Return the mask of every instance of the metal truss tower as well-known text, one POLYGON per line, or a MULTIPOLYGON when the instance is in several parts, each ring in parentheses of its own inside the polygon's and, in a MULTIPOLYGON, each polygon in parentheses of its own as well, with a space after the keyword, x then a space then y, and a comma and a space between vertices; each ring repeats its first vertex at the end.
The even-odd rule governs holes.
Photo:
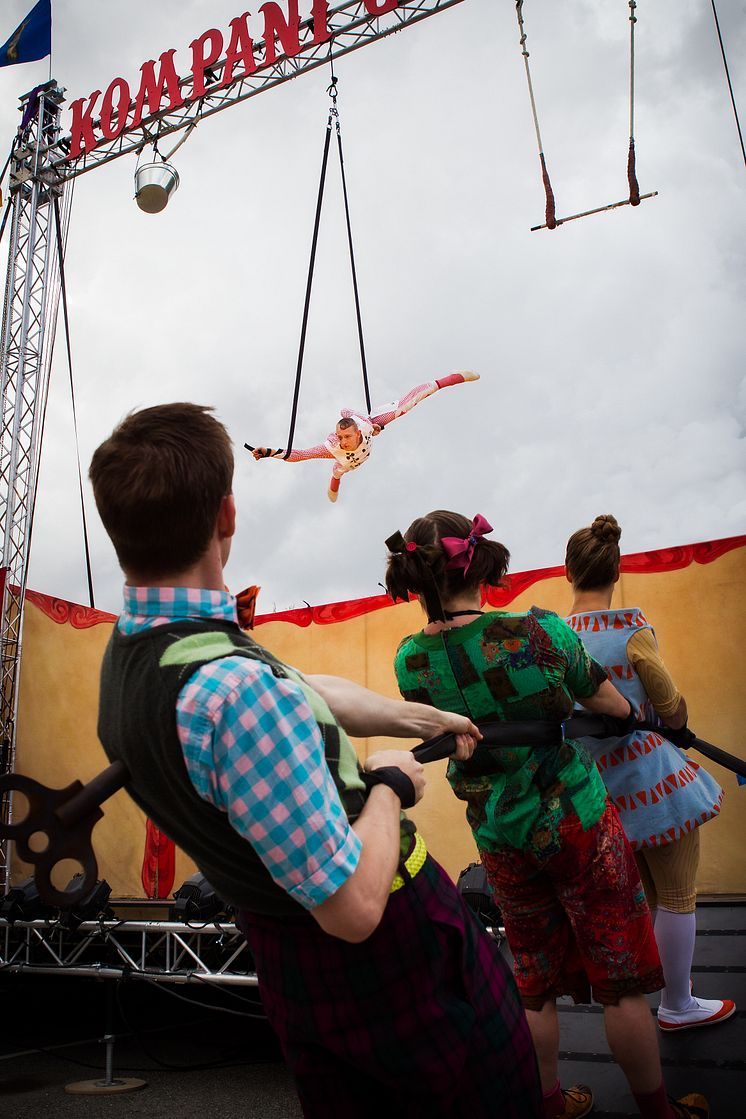
MULTIPOLYGON (((33 112, 27 99, 24 121, 15 140, 10 165, 12 212, 0 355, 0 523, 4 580, 3 606, 0 616, 0 773, 13 770, 23 615, 31 528, 41 449, 40 428, 47 400, 51 354, 60 291, 54 202, 61 199, 65 184, 51 168, 50 147, 59 140, 62 90, 52 81, 41 90, 33 112)), ((7 848, 0 850, 0 875, 7 890, 8 875, 7 848)), ((1 804, 4 819, 9 819, 10 804, 1 804)))
MULTIPOLYGON (((327 10, 328 41, 315 44, 311 20, 299 24, 299 52, 292 57, 275 57, 274 43, 269 55, 264 41, 255 43, 256 71, 221 86, 225 59, 211 67, 205 92, 194 98, 191 77, 180 82, 184 103, 178 109, 155 112, 110 141, 100 140, 94 148, 70 160, 71 136, 61 136, 61 109, 64 90, 53 80, 25 98, 23 121, 14 144, 10 167, 12 222, 3 313, 0 364, 0 529, 2 552, 0 563, 0 593, 4 574, 0 623, 0 775, 14 770, 23 612, 31 532, 52 353, 61 285, 57 232, 64 249, 70 213, 71 181, 78 176, 123 155, 138 153, 168 135, 189 130, 205 118, 462 2, 458 0, 401 0, 392 10, 372 15, 365 0, 348 0, 327 10), (32 103, 38 94, 38 112, 32 103)), ((0 843, 0 892, 6 893, 10 883, 10 852, 6 841, 0 843)), ((6 796, 0 803, 0 819, 10 823, 12 807, 6 796)))

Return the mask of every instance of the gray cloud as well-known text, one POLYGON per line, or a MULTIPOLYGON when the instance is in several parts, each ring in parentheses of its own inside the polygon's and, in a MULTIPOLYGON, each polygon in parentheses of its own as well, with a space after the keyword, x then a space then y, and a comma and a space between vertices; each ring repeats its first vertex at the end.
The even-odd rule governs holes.
MULTIPOLYGON (((513 554, 513 569, 559 564, 568 533, 603 510, 619 516, 625 549, 633 551, 746 532, 744 473, 744 170, 713 24, 702 4, 672 0, 638 7, 636 132, 640 189, 660 191, 654 200, 536 234, 528 230, 543 219, 544 200, 513 6, 469 1, 339 62, 340 105, 372 394, 379 403, 452 369, 476 368, 483 380, 429 399, 377 439, 372 462, 345 480, 336 507, 326 501, 328 464, 255 463, 241 448, 244 441, 285 444, 327 103, 328 71, 317 71, 204 122, 175 157, 183 182, 165 213, 150 218, 132 202, 134 159, 123 158, 78 180, 67 263, 82 460, 129 409, 176 398, 213 403, 236 443, 239 532, 227 575, 233 588, 261 582, 260 610, 377 594, 385 560, 383 538, 428 508, 447 507, 486 514, 513 554)), ((628 129, 626 7, 611 3, 533 1, 524 11, 544 144, 560 216, 625 197, 628 129)), ((73 100, 121 75, 136 85, 141 63, 173 45, 183 72, 189 69, 188 42, 212 25, 224 30, 240 9, 230 0, 128 4, 125 10, 72 0, 55 12, 55 74, 73 100)), ((363 402, 338 175, 332 162, 319 248, 296 445, 315 444, 329 431, 338 407, 363 402)), ((68 379, 60 334, 53 373, 30 571, 33 587, 76 600, 86 600, 68 379)), ((120 576, 86 489, 99 606, 118 609, 120 576)), ((1 70, 2 124, 9 141, 16 125, 15 96, 46 75, 46 63, 1 70)), ((720 6, 721 28, 731 60, 744 55, 746 20, 742 4, 720 6)), ((739 68, 732 65, 737 100, 746 116, 746 90, 739 68)), ((14 0, 4 17, 10 26, 25 13, 27 0, 14 0)))

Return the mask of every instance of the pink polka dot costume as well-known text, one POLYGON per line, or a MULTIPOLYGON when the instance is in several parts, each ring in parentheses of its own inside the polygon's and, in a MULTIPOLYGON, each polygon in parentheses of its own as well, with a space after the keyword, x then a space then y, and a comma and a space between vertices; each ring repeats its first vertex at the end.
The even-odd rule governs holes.
POLYGON ((313 459, 335 459, 327 495, 331 501, 336 502, 341 476, 362 466, 370 457, 373 438, 381 432, 385 426, 412 410, 416 405, 442 388, 479 379, 479 375, 469 371, 450 374, 445 377, 418 385, 399 400, 387 405, 375 414, 368 416, 350 409, 342 409, 340 413, 341 420, 352 420, 354 425, 330 433, 322 444, 309 448, 291 451, 286 458, 284 449, 256 448, 252 451, 255 459, 277 458, 291 463, 313 459))

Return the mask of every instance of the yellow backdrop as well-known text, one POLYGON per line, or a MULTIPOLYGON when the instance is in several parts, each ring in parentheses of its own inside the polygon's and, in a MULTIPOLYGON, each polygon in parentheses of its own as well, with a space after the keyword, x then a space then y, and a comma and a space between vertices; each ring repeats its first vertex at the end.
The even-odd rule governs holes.
MULTIPOLYGON (((741 669, 746 638, 746 603, 742 590, 746 573, 746 546, 740 545, 706 563, 691 562, 684 568, 622 575, 614 600, 614 606, 639 606, 653 624, 667 664, 688 702, 691 726, 702 737, 743 758, 744 688, 741 669)), ((95 732, 99 665, 113 623, 110 616, 91 617, 91 611, 32 594, 25 609, 16 770, 58 788, 77 778, 87 781, 108 764, 95 732)), ((397 695, 392 668, 393 655, 400 638, 420 628, 423 619, 417 603, 382 608, 350 620, 300 627, 285 620, 258 625, 254 636, 286 662, 306 672, 344 675, 386 695, 397 695)), ((734 775, 707 761, 707 767, 727 790, 721 816, 703 827, 699 889, 706 894, 746 894, 746 786, 738 788, 734 775)), ((140 879, 145 827, 142 813, 122 791, 105 805, 105 818, 93 830, 100 874, 110 882, 115 896, 143 897, 140 879)), ((412 813, 430 849, 453 877, 477 856, 461 806, 444 779, 445 762, 428 766, 428 790, 422 803, 412 813)), ((564 615, 570 606, 570 589, 563 577, 540 578, 506 608, 520 611, 535 603, 564 615)), ((178 852, 175 887, 194 871, 191 862, 178 852)), ((360 759, 381 746, 381 740, 357 740, 360 759)), ((29 874, 30 867, 14 861, 14 882, 29 874)))

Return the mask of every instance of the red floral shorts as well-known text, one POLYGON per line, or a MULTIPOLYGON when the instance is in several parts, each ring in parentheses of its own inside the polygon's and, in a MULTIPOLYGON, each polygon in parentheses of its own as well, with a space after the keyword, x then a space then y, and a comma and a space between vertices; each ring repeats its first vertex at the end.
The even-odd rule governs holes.
POLYGON ((560 823, 561 851, 541 863, 533 853, 505 847, 498 852, 480 852, 492 892, 501 908, 508 942, 514 957, 515 977, 525 1008, 539 1010, 547 1000, 570 994, 576 1002, 590 1002, 590 996, 603 1005, 616 1005, 624 995, 657 991, 665 986, 652 924, 635 859, 614 806, 609 803, 599 821, 584 832, 574 813, 560 823))

